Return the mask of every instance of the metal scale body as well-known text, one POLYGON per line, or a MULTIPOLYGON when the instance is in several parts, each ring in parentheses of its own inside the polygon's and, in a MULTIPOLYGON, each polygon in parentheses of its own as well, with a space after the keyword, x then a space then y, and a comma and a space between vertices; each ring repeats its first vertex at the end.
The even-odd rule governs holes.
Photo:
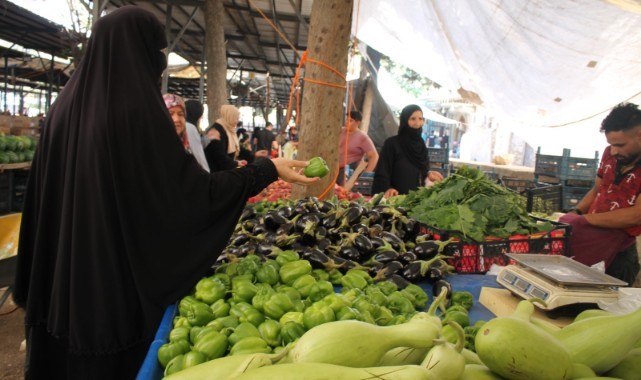
POLYGON ((497 276, 497 282, 514 294, 524 299, 539 298, 545 301, 547 306, 535 303, 537 307, 546 310, 551 310, 570 305, 583 304, 596 304, 598 300, 614 300, 619 298, 618 288, 627 285, 627 283, 564 256, 558 255, 528 254, 506 254, 517 263, 501 269, 497 276))

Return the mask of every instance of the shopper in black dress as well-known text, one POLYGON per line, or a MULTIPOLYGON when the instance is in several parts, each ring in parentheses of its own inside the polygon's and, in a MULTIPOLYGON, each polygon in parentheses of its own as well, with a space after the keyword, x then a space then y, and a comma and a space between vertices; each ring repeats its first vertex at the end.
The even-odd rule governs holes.
POLYGON ((443 176, 435 171, 429 171, 429 162, 425 141, 421 138, 422 128, 425 121, 421 108, 416 105, 408 105, 401 111, 398 135, 387 138, 384 144, 375 171, 373 186, 373 193, 385 192, 386 198, 400 194, 406 194, 410 191, 425 185, 427 178, 432 182, 442 181, 443 176))
POLYGON ((14 293, 15 302, 25 309, 27 347, 25 379, 133 379, 140 368, 166 308, 191 290, 197 281, 207 273, 227 243, 247 199, 278 178, 303 184, 311 182, 290 168, 305 166, 305 162, 280 159, 260 160, 243 168, 210 174, 201 168, 192 155, 185 151, 163 101, 159 85, 166 62, 163 50, 167 45, 163 26, 153 14, 135 6, 124 6, 99 19, 95 24, 82 61, 50 109, 32 165, 25 198, 20 235, 14 293))

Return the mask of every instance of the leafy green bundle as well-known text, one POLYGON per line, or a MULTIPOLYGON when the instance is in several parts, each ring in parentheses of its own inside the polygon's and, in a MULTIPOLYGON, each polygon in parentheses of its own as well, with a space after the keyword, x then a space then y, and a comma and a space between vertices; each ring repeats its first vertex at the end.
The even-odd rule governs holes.
POLYGON ((528 214, 519 195, 496 183, 487 178, 482 171, 471 167, 463 166, 452 175, 428 188, 421 188, 410 193, 398 200, 397 205, 406 208, 410 216, 415 218, 421 222, 438 229, 459 234, 465 240, 483 241, 487 237, 494 237, 505 238, 517 234, 529 234, 539 232, 547 232, 553 229, 553 225, 549 222, 539 223, 528 214))

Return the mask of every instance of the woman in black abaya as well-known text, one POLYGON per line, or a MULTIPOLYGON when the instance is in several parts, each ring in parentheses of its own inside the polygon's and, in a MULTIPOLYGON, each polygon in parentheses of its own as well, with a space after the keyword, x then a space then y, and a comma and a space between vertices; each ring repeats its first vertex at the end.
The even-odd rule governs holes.
POLYGON ((22 219, 14 295, 15 301, 26 310, 27 353, 25 370, 27 379, 133 379, 140 367, 166 308, 191 290, 196 282, 206 274, 226 244, 246 201, 279 176, 285 180, 302 184, 313 182, 290 168, 306 166, 306 162, 283 160, 258 160, 245 168, 208 174, 183 147, 159 91, 159 79, 166 65, 163 49, 167 45, 162 24, 150 12, 127 5, 98 20, 94 27, 82 62, 50 110, 31 169, 22 219))
POLYGON ((387 198, 400 194, 406 194, 410 191, 425 185, 426 178, 433 182, 441 181, 443 178, 441 174, 435 171, 429 171, 429 164, 427 150, 425 143, 421 136, 422 128, 425 121, 421 108, 416 105, 408 105, 401 112, 398 134, 389 138, 385 141, 376 167, 372 191, 376 193, 384 192, 387 198))

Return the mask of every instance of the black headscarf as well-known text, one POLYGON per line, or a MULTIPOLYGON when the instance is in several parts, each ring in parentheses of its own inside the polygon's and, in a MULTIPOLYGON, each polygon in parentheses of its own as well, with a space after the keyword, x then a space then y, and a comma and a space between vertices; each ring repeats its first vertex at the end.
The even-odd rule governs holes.
POLYGON ((247 199, 278 177, 269 159, 232 171, 209 174, 183 148, 158 88, 159 78, 166 64, 162 50, 167 44, 162 24, 152 13, 133 6, 125 6, 98 20, 94 26, 84 59, 50 110, 32 165, 23 212, 14 295, 16 302, 26 308, 26 327, 45 327, 50 334, 68 344, 69 352, 76 354, 101 355, 124 351, 133 346, 152 342, 165 308, 190 291, 198 280, 205 275, 227 243, 247 199))
POLYGON ((202 116, 204 112, 204 107, 200 102, 196 100, 191 99, 185 101, 186 113, 186 121, 196 126, 197 126, 198 121, 202 116))
POLYGON ((408 121, 412 114, 417 111, 423 111, 418 105, 407 105, 402 111, 400 117, 400 121, 398 133, 399 138, 404 149, 403 150, 412 164, 421 170, 423 174, 422 178, 426 177, 428 170, 428 156, 425 141, 421 138, 422 128, 413 129, 409 126, 408 121))

